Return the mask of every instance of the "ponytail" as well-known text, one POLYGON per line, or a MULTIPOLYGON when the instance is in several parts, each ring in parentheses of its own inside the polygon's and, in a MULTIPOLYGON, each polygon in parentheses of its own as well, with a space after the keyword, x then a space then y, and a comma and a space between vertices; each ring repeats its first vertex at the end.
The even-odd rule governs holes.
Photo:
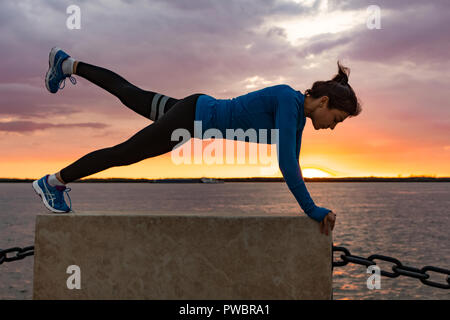
POLYGON ((339 61, 337 62, 338 66, 338 73, 337 75, 333 77, 332 81, 335 81, 343 85, 348 85, 348 80, 350 73, 350 69, 341 65, 339 61))

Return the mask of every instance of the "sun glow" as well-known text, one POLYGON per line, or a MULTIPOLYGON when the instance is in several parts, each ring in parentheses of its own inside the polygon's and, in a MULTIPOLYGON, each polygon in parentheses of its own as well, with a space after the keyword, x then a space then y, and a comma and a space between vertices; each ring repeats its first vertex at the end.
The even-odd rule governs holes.
POLYGON ((320 169, 312 168, 305 168, 307 169, 303 169, 302 172, 303 177, 309 178, 322 177, 330 177, 332 176, 328 173, 320 169))

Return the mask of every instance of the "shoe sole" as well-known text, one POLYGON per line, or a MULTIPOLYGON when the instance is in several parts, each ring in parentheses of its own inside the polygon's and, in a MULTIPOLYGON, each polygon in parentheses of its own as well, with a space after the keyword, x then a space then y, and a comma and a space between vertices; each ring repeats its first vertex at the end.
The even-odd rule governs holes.
POLYGON ((38 184, 38 180, 34 180, 36 181, 33 181, 32 186, 35 192, 42 200, 44 204, 47 209, 54 213, 68 213, 65 211, 59 210, 54 208, 49 205, 47 201, 43 191, 39 185, 38 184))
POLYGON ((50 71, 53 67, 54 63, 54 59, 56 54, 59 50, 62 50, 58 47, 53 47, 50 52, 49 55, 49 68, 46 74, 45 80, 45 84, 47 89, 50 93, 57 93, 51 91, 48 85, 49 79, 50 71))

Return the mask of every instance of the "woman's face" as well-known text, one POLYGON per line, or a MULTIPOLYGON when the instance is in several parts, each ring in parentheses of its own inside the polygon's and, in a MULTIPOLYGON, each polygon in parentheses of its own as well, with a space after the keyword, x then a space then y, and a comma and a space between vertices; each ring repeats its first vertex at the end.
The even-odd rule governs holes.
POLYGON ((324 101, 326 102, 321 102, 313 112, 312 111, 311 117, 314 127, 317 130, 331 128, 329 129, 333 130, 337 124, 343 121, 347 118, 349 114, 344 111, 336 109, 328 109, 328 100, 324 101))

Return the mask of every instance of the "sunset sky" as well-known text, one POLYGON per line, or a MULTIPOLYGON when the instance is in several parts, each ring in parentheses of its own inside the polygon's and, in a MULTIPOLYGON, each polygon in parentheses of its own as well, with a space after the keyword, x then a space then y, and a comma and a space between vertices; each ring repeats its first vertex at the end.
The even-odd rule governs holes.
MULTIPOLYGON (((358 177, 363 176, 450 176, 450 1, 395 0, 357 1, 269 0, 163 0, 141 1, 126 0, 80 1, 41 0, 25 1, 1 1, 0 17, 0 178, 36 178, 58 171, 91 151, 116 145, 126 140, 151 122, 126 107, 115 97, 76 74, 77 84, 73 85, 66 78, 65 89, 51 95, 45 88, 44 79, 48 66, 48 53, 53 46, 61 47, 76 59, 112 70, 139 87, 180 99, 194 93, 205 93, 221 99, 231 98, 272 85, 287 84, 303 93, 317 80, 328 80, 337 73, 337 59, 352 70, 349 80, 362 104, 362 114, 337 125, 334 130, 315 130, 309 118, 303 132, 300 163, 304 176, 358 177), (67 8, 75 4, 81 9, 81 29, 66 28, 67 8), (372 21, 375 13, 367 8, 374 3, 380 8, 380 29, 368 27, 367 22, 372 21)), ((279 171, 271 175, 262 175, 261 164, 174 164, 170 153, 128 166, 111 168, 88 178, 124 177, 129 178, 223 177, 282 176, 279 171)), ((213 141, 203 140, 203 148, 213 141)))

